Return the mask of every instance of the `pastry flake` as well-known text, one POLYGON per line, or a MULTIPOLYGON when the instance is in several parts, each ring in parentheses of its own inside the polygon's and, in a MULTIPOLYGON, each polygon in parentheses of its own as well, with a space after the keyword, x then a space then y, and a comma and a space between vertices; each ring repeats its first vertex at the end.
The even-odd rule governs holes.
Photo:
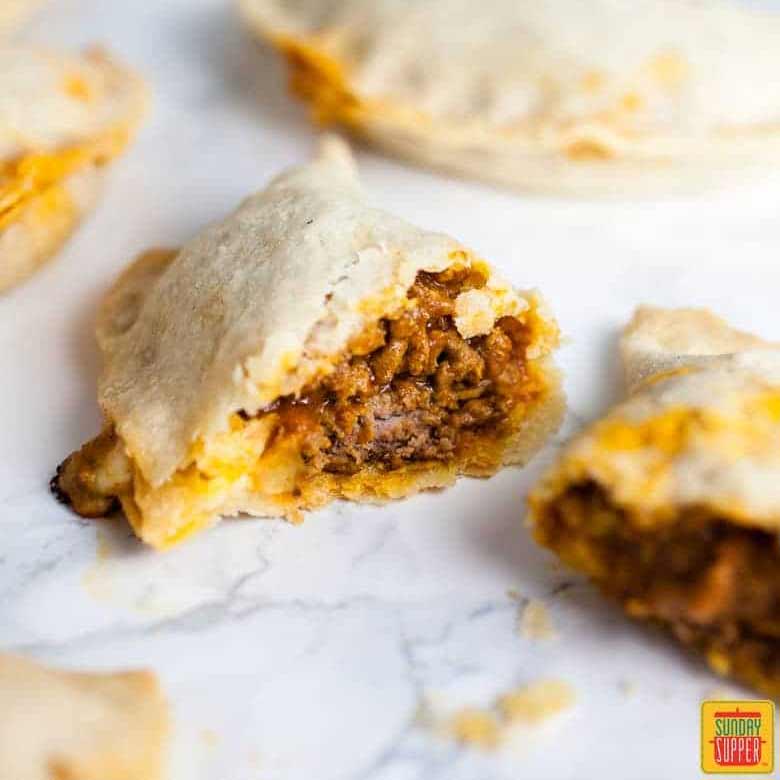
POLYGON ((620 603, 630 616, 663 625, 685 644, 700 652, 718 673, 731 675, 772 695, 780 691, 780 578, 780 552, 777 539, 780 491, 780 347, 736 330, 707 311, 641 308, 623 334, 621 349, 630 396, 573 441, 529 497, 530 515, 537 541, 556 552, 566 563, 588 575, 606 594, 620 603))
POLYGON ((78 55, 67 55, 26 47, 14 46, 0 49, 0 291, 23 281, 56 252, 97 199, 106 165, 126 147, 144 111, 148 95, 142 80, 97 49, 78 55))
POLYGON ((780 86, 766 75, 780 70, 780 17, 721 0, 703 3, 686 0, 642 0, 624 3, 608 0, 531 2, 527 0, 423 0, 413 3, 384 0, 239 0, 240 9, 249 26, 281 52, 289 64, 291 90, 310 105, 313 119, 320 124, 337 123, 393 153, 416 162, 516 188, 606 194, 702 186, 763 167, 780 156, 780 86))
POLYGON ((66 778, 82 780, 158 780, 162 778, 168 727, 167 707, 155 676, 147 671, 96 674, 55 670, 16 656, 0 654, 0 777, 9 780, 59 780, 66 778))
POLYGON ((488 476, 505 464, 525 462, 560 423, 563 405, 558 375, 549 359, 558 342, 558 328, 537 292, 519 293, 471 251, 447 236, 424 231, 366 204, 348 148, 329 138, 316 161, 283 175, 178 252, 157 251, 143 256, 121 276, 104 303, 97 332, 106 363, 98 393, 107 423, 103 433, 60 466, 54 489, 85 516, 102 515, 118 500, 139 537, 157 548, 169 547, 224 515, 284 516, 292 521, 335 498, 379 502, 451 484, 458 475, 488 476))

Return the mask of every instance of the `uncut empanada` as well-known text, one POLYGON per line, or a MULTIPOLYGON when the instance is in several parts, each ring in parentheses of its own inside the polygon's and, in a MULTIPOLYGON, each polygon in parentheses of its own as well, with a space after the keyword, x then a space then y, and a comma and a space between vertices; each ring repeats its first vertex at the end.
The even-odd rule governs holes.
POLYGON ((623 335, 622 348, 630 397, 575 439, 530 496, 531 517, 537 540, 557 553, 565 562, 589 575, 607 595, 618 600, 631 616, 660 623, 685 644, 701 652, 716 671, 736 677, 772 695, 780 693, 780 391, 780 348, 749 334, 738 332, 707 311, 641 308, 623 335))
POLYGON ((115 673, 85 673, 55 670, 16 656, 0 654, 0 779, 5 780, 158 780, 162 777, 168 726, 167 706, 153 673, 142 671, 115 673))
POLYGON ((290 66, 292 90, 311 104, 313 117, 320 123, 338 122, 387 149, 410 159, 512 187, 621 194, 627 189, 651 191, 702 184, 776 164, 780 158, 780 55, 780 14, 752 10, 728 0, 543 0, 239 0, 244 15, 252 27, 284 53, 290 66))
POLYGON ((422 489, 449 485, 458 474, 490 475, 504 464, 526 461, 560 422, 562 407, 558 376, 548 359, 558 340, 558 329, 536 292, 518 293, 469 250, 447 236, 428 232, 366 205, 348 149, 332 138, 314 162, 284 175, 178 252, 153 252, 139 259, 119 280, 104 304, 97 331, 106 362, 98 393, 107 423, 102 435, 65 461, 54 484, 81 515, 102 515, 117 496, 139 538, 158 548, 168 547, 223 515, 239 513, 293 518, 336 497, 372 502, 405 496, 422 489))
POLYGON ((25 47, 0 47, 0 291, 20 282, 57 251, 95 201, 106 164, 125 147, 142 114, 146 101, 146 90, 139 78, 98 51, 69 55, 25 47))

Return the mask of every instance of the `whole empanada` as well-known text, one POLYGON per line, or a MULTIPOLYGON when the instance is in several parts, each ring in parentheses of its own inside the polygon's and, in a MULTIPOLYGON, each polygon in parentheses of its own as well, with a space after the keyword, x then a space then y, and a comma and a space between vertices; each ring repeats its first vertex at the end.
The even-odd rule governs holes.
POLYGON ((112 673, 85 673, 52 669, 20 657, 0 654, 0 779, 5 780, 159 780, 163 776, 168 725, 167 707, 155 676, 147 671, 112 673))
POLYGON ((42 4, 42 0, 0 0, 0 39, 10 35, 31 16, 38 7, 42 4))
POLYGON ((716 671, 736 677, 774 696, 780 691, 780 451, 780 348, 749 334, 741 333, 707 311, 642 308, 624 333, 622 349, 630 397, 576 438, 530 496, 530 512, 536 539, 559 554, 565 562, 587 574, 609 596, 619 601, 631 616, 663 625, 685 644, 701 652, 716 671))
POLYGON ((239 0, 243 14, 253 28, 285 54, 290 66, 292 90, 311 105, 313 118, 320 123, 339 123, 394 153, 422 163, 516 188, 608 194, 661 191, 696 186, 771 168, 780 161, 780 21, 780 14, 753 10, 729 0, 484 0, 239 0))
POLYGON ((146 89, 139 77, 112 61, 105 53, 95 50, 79 55, 67 55, 27 47, 13 46, 0 49, 0 291, 22 281, 53 255, 95 203, 106 164, 124 149, 141 117, 146 103, 146 89))
POLYGON ((107 421, 104 433, 62 464, 54 486, 82 515, 103 515, 117 498, 139 538, 159 549, 170 546, 222 516, 239 513, 300 519, 301 512, 337 498, 376 502, 450 484, 458 474, 490 475, 504 464, 525 462, 559 424, 563 407, 558 376, 549 359, 558 341, 558 328, 536 292, 519 293, 471 251, 447 236, 424 231, 366 204, 348 148, 331 138, 316 161, 285 174, 178 252, 157 251, 143 256, 120 278, 103 305, 98 331, 105 363, 98 394, 107 421))

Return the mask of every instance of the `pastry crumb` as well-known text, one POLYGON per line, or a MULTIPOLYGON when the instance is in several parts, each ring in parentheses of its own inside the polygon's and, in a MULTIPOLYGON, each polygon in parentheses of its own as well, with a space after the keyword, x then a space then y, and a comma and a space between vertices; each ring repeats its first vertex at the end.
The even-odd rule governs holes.
POLYGON ((532 600, 522 606, 518 621, 519 634, 525 638, 535 640, 551 640, 557 638, 557 634, 553 626, 549 612, 545 604, 538 600, 532 600))
POLYGON ((573 689, 567 682, 559 680, 547 680, 537 682, 504 695, 499 700, 499 707, 505 721, 509 723, 516 723, 537 724, 560 712, 570 708, 574 704, 575 698, 573 689))
POLYGON ((572 706, 575 700, 573 688, 565 681, 555 680, 542 680, 501 695, 492 706, 487 708, 468 707, 459 711, 442 724, 437 724, 426 707, 424 717, 418 717, 417 722, 464 745, 490 752, 501 747, 516 726, 535 726, 572 706))
POLYGON ((629 697, 633 696, 636 692, 636 683, 630 680, 626 679, 620 679, 617 684, 618 689, 624 696, 629 697))
POLYGON ((489 711, 472 708, 466 708, 458 713, 452 718, 449 729, 453 738, 460 743, 490 750, 494 749, 499 745, 502 735, 502 726, 495 714, 489 711))

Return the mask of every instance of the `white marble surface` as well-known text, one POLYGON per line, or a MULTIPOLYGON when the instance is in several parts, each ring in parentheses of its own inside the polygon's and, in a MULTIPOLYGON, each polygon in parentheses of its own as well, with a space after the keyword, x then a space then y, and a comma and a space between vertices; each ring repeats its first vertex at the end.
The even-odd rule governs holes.
MULTIPOLYGON (((170 780, 557 780, 598 777, 641 780, 698 776, 698 701, 723 684, 661 637, 630 623, 533 545, 523 525, 524 494, 562 437, 529 467, 380 509, 338 504, 295 527, 280 522, 234 520, 163 556, 141 549, 120 522, 81 522, 51 499, 46 484, 58 461, 99 428, 94 389, 98 360, 91 329, 96 303, 109 281, 133 254, 150 245, 175 245, 227 210, 283 167, 306 157, 313 140, 300 108, 285 96, 280 65, 243 35, 228 4, 214 0, 157 0, 153 2, 54 0, 27 36, 59 44, 106 43, 144 71, 155 88, 155 108, 134 149, 114 167, 104 201, 54 264, 0 302, 0 647, 72 667, 101 668, 147 665, 159 671, 177 720, 170 780), (567 679, 578 693, 576 707, 544 727, 519 733, 511 748, 494 755, 461 749, 416 724, 420 703, 431 700, 439 712, 489 704, 501 691, 542 678, 567 679), (518 604, 507 591, 546 601, 559 638, 545 641, 524 639, 517 631, 518 604)), ((614 351, 615 331, 638 302, 706 305, 770 337, 780 338, 780 182, 696 199, 637 203, 592 203, 518 197, 420 172, 365 152, 359 158, 375 202, 425 226, 452 232, 496 262, 520 286, 539 286, 551 302, 569 339, 560 356, 572 409, 564 435, 606 407, 619 391, 614 351)))

